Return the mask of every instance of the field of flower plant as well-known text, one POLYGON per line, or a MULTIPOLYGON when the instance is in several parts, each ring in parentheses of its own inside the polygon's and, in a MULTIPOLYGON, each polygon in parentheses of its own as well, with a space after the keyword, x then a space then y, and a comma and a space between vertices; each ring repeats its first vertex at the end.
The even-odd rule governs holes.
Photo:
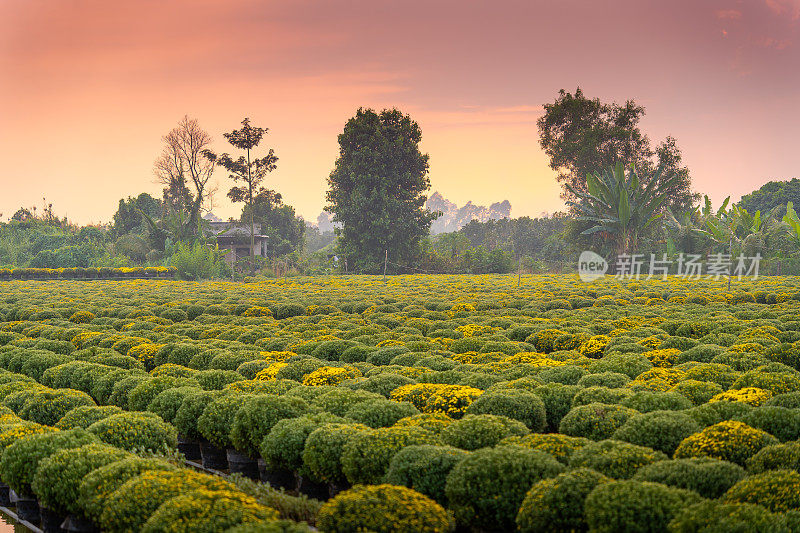
POLYGON ((608 278, 589 284, 567 276, 526 276, 518 289, 516 276, 398 276, 384 284, 379 277, 296 278, 248 283, 154 280, 0 281, 0 502, 16 506, 17 513, 53 531, 66 519, 72 530, 133 531, 325 532, 382 531, 670 531, 675 532, 800 531, 800 279, 782 276, 739 281, 670 279, 639 281, 608 278))

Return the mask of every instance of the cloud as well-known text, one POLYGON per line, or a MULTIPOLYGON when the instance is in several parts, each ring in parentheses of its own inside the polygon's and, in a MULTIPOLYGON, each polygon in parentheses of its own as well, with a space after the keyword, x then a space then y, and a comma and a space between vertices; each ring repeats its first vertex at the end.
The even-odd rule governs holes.
POLYGON ((777 15, 781 16, 785 14, 790 16, 792 21, 800 20, 800 0, 765 0, 767 7, 777 15))
POLYGON ((719 19, 734 20, 738 20, 742 18, 742 14, 741 11, 730 9, 732 10, 719 10, 715 13, 717 18, 719 19))

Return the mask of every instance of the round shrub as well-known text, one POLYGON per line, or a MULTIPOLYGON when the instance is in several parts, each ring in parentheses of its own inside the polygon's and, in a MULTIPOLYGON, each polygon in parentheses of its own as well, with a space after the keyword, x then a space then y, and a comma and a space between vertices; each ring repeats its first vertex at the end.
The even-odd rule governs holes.
POLYGON ((584 510, 586 497, 600 484, 611 481, 611 479, 593 470, 586 468, 579 468, 548 479, 541 480, 535 483, 525 496, 516 518, 517 530, 524 532, 557 531, 562 532, 585 531, 587 527, 584 510))
POLYGON ((80 406, 95 406, 95 403, 89 395, 83 392, 70 389, 51 390, 45 389, 34 392, 25 402, 19 412, 20 417, 45 425, 53 426, 69 411, 80 406))
POLYGON ((172 422, 175 426, 179 434, 188 439, 195 440, 200 440, 203 438, 198 429, 198 421, 206 407, 213 401, 218 394, 208 391, 198 391, 187 395, 176 412, 175 416, 172 422))
POLYGON ((388 372, 369 377, 365 380, 351 385, 351 388, 362 390, 378 394, 388 398, 394 390, 402 386, 416 383, 413 379, 399 374, 388 372))
POLYGON ((573 398, 572 403, 572 407, 591 404, 592 403, 615 404, 621 404, 623 400, 631 396, 634 393, 628 389, 619 388, 615 389, 599 386, 594 386, 580 390, 573 398))
POLYGON ((502 446, 494 448, 486 448, 473 452, 454 466, 446 480, 445 492, 450 508, 454 513, 458 522, 482 529, 508 531, 514 529, 517 512, 526 494, 533 484, 543 479, 553 477, 561 473, 566 468, 551 456, 545 453, 514 446, 502 446))
POLYGON ((784 516, 770 512, 762 506, 752 504, 734 503, 728 503, 717 501, 704 501, 689 506, 677 512, 669 524, 669 532, 674 533, 688 533, 701 532, 706 533, 761 532, 788 533, 794 529, 787 526, 787 522, 784 516))
POLYGON ((346 423, 347 420, 328 413, 305 414, 297 418, 285 419, 278 421, 259 446, 260 455, 272 469, 284 469, 300 471, 303 466, 302 456, 307 438, 313 431, 324 424, 331 423, 346 423))
MULTIPOLYGON (((129 374, 119 381, 113 383, 113 387, 109 396, 107 403, 123 408, 128 408, 128 397, 132 390, 133 390, 142 383, 153 379, 146 375, 137 374, 133 375, 129 374)), ((110 372, 104 376, 101 382, 114 376, 115 372, 110 372)), ((104 403, 102 399, 98 397, 101 402, 104 403)))
POLYGON ((545 405, 539 396, 528 391, 511 389, 488 392, 481 395, 467 407, 466 414, 484 414, 504 416, 521 422, 533 431, 542 431, 546 426, 547 419, 545 405))
POLYGON ((234 370, 227 370, 211 369, 209 370, 202 370, 195 373, 192 376, 204 390, 221 390, 228 384, 243 380, 244 376, 234 370))
POLYGON ((773 470, 745 477, 730 488, 724 495, 724 501, 738 503, 750 503, 760 505, 774 512, 785 512, 800 509, 800 473, 794 470, 773 470))
POLYGON ((575 451, 592 442, 591 440, 580 437, 572 437, 560 434, 543 434, 533 433, 521 437, 513 436, 502 440, 498 445, 519 446, 548 453, 564 464, 568 464, 570 458, 575 451))
POLYGON ((527 427, 520 422, 504 416, 483 414, 479 415, 466 415, 463 419, 457 420, 442 430, 441 434, 442 440, 447 444, 454 447, 471 451, 490 446, 494 446, 506 437, 526 435, 529 431, 527 427))
POLYGON ((617 479, 627 479, 633 476, 640 467, 667 459, 667 455, 649 448, 635 445, 625 442, 610 439, 591 443, 575 451, 570 458, 570 467, 586 467, 591 468, 607 476, 617 479))
POLYGON ((704 404, 687 410, 684 412, 696 420, 704 427, 710 426, 723 421, 738 418, 742 416, 754 408, 747 404, 739 402, 716 402, 704 404))
POLYGON ((198 383, 195 380, 187 378, 178 378, 170 376, 160 376, 140 383, 129 392, 127 409, 134 411, 141 411, 145 410, 152 400, 162 392, 171 388, 184 387, 198 387, 198 383))
POLYGON ((126 482, 131 479, 146 471, 177 471, 179 467, 158 459, 146 459, 134 456, 130 456, 125 458, 105 465, 93 470, 84 477, 79 486, 78 490, 80 505, 85 515, 95 522, 99 522, 108 497, 126 482))
POLYGON ((585 503, 586 520, 591 531, 601 533, 614 533, 622 531, 633 531, 650 532, 665 531, 671 519, 684 508, 700 501, 701 497, 694 492, 650 482, 626 480, 599 484, 587 497, 585 503))
POLYGON ((682 412, 668 411, 653 411, 648 413, 638 414, 631 417, 613 435, 614 439, 623 441, 657 450, 671 456, 680 443, 687 437, 701 430, 700 424, 690 416, 682 412))
POLYGON ((213 445, 219 448, 226 448, 232 446, 230 438, 230 431, 236 415, 238 411, 244 404, 248 396, 244 395, 225 395, 211 401, 206 407, 197 421, 197 428, 200 434, 213 445))
POLYGON ((694 405, 700 405, 706 403, 714 396, 723 392, 722 387, 716 383, 693 380, 685 380, 678 383, 667 392, 677 393, 683 395, 694 405))
POLYGON ((177 433, 175 427, 165 422, 156 414, 140 412, 123 412, 103 419, 89 426, 88 431, 97 436, 105 443, 130 451, 166 451, 177 447, 177 433))
POLYGON ((570 385, 576 385, 581 378, 587 374, 587 371, 580 367, 575 365, 563 365, 546 369, 537 374, 537 378, 544 383, 555 382, 570 385))
POLYGON ((312 405, 335 415, 343 417, 350 408, 357 404, 368 400, 385 399, 380 395, 361 390, 354 391, 350 389, 342 387, 336 387, 331 390, 322 394, 312 401, 312 405))
POLYGON ((85 429, 94 423, 108 417, 122 412, 121 408, 114 406, 81 406, 68 411, 55 425, 56 428, 64 430, 79 428, 85 429))
POLYGON ((575 386, 556 383, 551 383, 536 387, 531 391, 541 398, 545 406, 547 421, 547 426, 549 431, 558 431, 561 422, 563 418, 571 409, 571 403, 574 397, 581 388, 575 386))
POLYGON ((146 533, 215 533, 236 525, 248 523, 255 524, 278 519, 279 514, 276 510, 260 504, 252 497, 238 491, 226 491, 202 489, 198 489, 175 497, 164 502, 150 517, 143 526, 141 532, 146 533))
POLYGON ((80 512, 80 506, 77 498, 79 486, 84 477, 90 472, 95 469, 126 457, 128 453, 122 450, 102 444, 88 444, 77 448, 64 449, 56 452, 40 462, 33 479, 31 487, 41 503, 51 510, 64 514, 76 514, 80 512))
POLYGON ((638 413, 635 410, 618 405, 611 405, 599 403, 593 403, 572 408, 561 421, 558 432, 571 436, 588 438, 594 440, 600 440, 608 438, 631 417, 638 413))
POLYGON ((771 470, 786 468, 800 471, 800 443, 791 442, 789 443, 772 445, 764 447, 746 461, 747 470, 752 473, 759 473, 771 470))
POLYGON ((616 372, 606 371, 608 372, 603 372, 583 375, 577 383, 577 385, 584 388, 597 386, 604 387, 611 389, 623 387, 631 381, 631 378, 624 374, 616 372))
POLYGON ((0 476, 18 495, 32 496, 31 484, 40 462, 56 452, 63 449, 77 448, 86 444, 97 442, 97 438, 81 429, 53 432, 30 435, 15 442, 4 451, 0 463, 0 476))
POLYGON ((776 395, 767 400, 764 405, 771 406, 776 406, 794 409, 800 408, 800 392, 790 392, 776 395))
POLYGON ((394 455, 406 446, 428 444, 441 444, 439 438, 430 432, 419 427, 398 427, 382 428, 355 435, 344 445, 341 458, 342 470, 349 482, 353 484, 373 484, 380 483, 384 476, 394 455))
POLYGON ((200 390, 195 387, 178 387, 165 390, 154 397, 147 407, 147 411, 155 414, 161 417, 166 422, 172 423, 178 410, 187 396, 200 390))
POLYGON ((344 416, 355 421, 363 424, 372 428, 386 427, 391 426, 399 420, 420 413, 410 402, 398 402, 380 398, 368 400, 354 405, 348 409, 344 416))
POLYGON ((737 419, 752 427, 763 430, 776 437, 781 441, 795 440, 800 439, 800 410, 774 406, 762 406, 752 410, 737 419))
POLYGON ((299 304, 293 303, 287 303, 283 304, 278 304, 273 310, 275 319, 283 319, 295 316, 305 315, 306 310, 304 306, 299 304))
POLYGON ((444 508, 426 496, 406 487, 384 484, 371 486, 358 485, 337 495, 323 505, 317 517, 317 524, 320 530, 330 533, 348 533, 356 531, 369 531, 379 533, 400 533, 410 531, 425 533, 445 533, 451 530, 450 518, 444 508))
POLYGON ((706 428, 699 432, 684 439, 674 453, 674 458, 703 457, 710 457, 732 462, 743 466, 747 460, 758 452, 763 447, 779 443, 776 438, 763 431, 751 427, 741 422, 733 421, 724 421, 706 428))
POLYGON ((622 405, 636 410, 643 413, 646 412, 666 410, 682 410, 692 408, 692 403, 684 396, 676 392, 648 391, 639 391, 622 401, 622 405))
POLYGON ((637 471, 633 478, 637 480, 655 482, 684 489, 691 490, 706 498, 719 498, 733 485, 745 476, 745 470, 738 465, 725 461, 703 457, 660 461, 643 467, 637 471))
POLYGON ((600 359, 593 362, 589 367, 588 371, 594 374, 605 372, 614 372, 624 374, 633 379, 642 373, 650 369, 653 365, 644 355, 631 353, 627 354, 611 353, 600 359))
POLYGON ((454 467, 458 463, 466 457, 468 453, 463 450, 448 446, 420 445, 406 446, 392 458, 385 479, 387 483, 409 487, 433 499, 443 505, 446 505, 445 485, 447 476, 454 467))
POLYGON ((236 411, 230 431, 230 441, 236 449, 252 456, 257 456, 259 452, 259 446, 277 422, 283 419, 294 418, 304 414, 309 410, 306 402, 300 398, 284 396, 258 395, 245 400, 241 408, 236 411))
POLYGON ((222 479, 188 470, 182 469, 175 471, 147 470, 135 477, 129 479, 106 498, 106 504, 97 523, 103 531, 139 532, 151 515, 165 502, 172 498, 199 488, 224 491, 232 489, 231 485, 222 479))
POLYGON ((309 476, 319 482, 335 483, 337 484, 344 483, 346 479, 342 470, 341 458, 344 447, 348 441, 358 434, 369 430, 366 426, 351 424, 325 424, 313 430, 307 437, 302 453, 302 462, 309 476))

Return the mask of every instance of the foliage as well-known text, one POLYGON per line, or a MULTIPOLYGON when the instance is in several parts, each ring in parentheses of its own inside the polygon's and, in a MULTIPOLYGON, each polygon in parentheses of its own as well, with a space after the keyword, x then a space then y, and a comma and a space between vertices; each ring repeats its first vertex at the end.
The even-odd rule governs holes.
POLYGON ((80 506, 77 498, 78 488, 84 477, 94 469, 121 459, 127 456, 127 452, 102 444, 87 444, 76 448, 69 448, 60 450, 41 460, 31 483, 31 488, 42 504, 53 511, 66 514, 80 512, 80 506))
POLYGON ((585 531, 587 527, 585 518, 584 505, 586 498, 596 486, 612 480, 593 470, 586 468, 578 468, 554 477, 536 482, 525 496, 516 518, 518 530, 523 532, 556 531, 562 532, 585 531))
POLYGON ((216 248, 212 248, 198 240, 193 243, 179 243, 176 251, 171 257, 171 266, 175 268, 182 279, 207 279, 225 277, 229 275, 229 269, 223 258, 224 252, 216 248))
POLYGON ((489 530, 509 530, 514 529, 516 514, 529 488, 536 482, 542 479, 556 476, 564 470, 563 466, 551 456, 541 452, 513 446, 503 446, 494 448, 485 448, 474 452, 455 465, 448 476, 445 491, 450 508, 454 513, 458 522, 489 530))
POLYGON ((682 509, 701 500, 700 496, 693 492, 650 482, 626 480, 600 484, 588 496, 585 503, 585 512, 590 530, 600 532, 633 531, 649 532, 664 531, 672 518, 682 509))
POLYGON ((335 230, 339 238, 338 246, 342 255, 348 259, 348 268, 357 271, 376 272, 383 266, 385 251, 389 249, 393 264, 406 264, 412 259, 419 240, 428 233, 431 223, 437 216, 422 209, 426 199, 423 195, 430 187, 428 172, 428 156, 421 153, 418 146, 421 139, 421 131, 417 123, 396 109, 379 112, 361 108, 347 123, 339 137, 339 156, 328 179, 327 210, 333 214, 333 221, 342 225, 335 230))
POLYGON ((358 485, 337 495, 326 503, 320 510, 318 521, 321 530, 332 533, 344 533, 354 531, 374 531, 378 533, 389 533, 411 531, 437 533, 445 533, 451 530, 450 517, 442 507, 428 497, 408 488, 384 484, 372 486, 358 485))

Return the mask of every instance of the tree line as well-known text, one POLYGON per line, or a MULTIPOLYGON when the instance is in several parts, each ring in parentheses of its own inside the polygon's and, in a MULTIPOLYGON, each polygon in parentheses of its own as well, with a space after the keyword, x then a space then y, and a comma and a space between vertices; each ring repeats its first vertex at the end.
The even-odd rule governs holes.
POLYGON ((278 155, 262 145, 269 130, 244 119, 240 128, 223 134, 231 153, 211 151, 212 136, 188 115, 163 137, 162 150, 154 164, 154 174, 163 191, 159 199, 146 193, 122 199, 108 227, 77 227, 55 216, 47 201, 42 209, 19 209, 10 222, 0 225, 0 264, 50 267, 188 264, 204 276, 231 275, 207 227, 219 190, 216 172, 223 171, 230 183, 226 198, 243 206, 240 215, 230 221, 249 228, 251 251, 257 227, 269 237, 267 260, 250 256, 240 268, 242 274, 342 272, 351 273, 469 273, 564 270, 573 267, 568 259, 589 248, 609 259, 634 252, 673 256, 678 253, 760 253, 782 269, 797 270, 800 224, 792 205, 800 200, 800 180, 769 183, 733 204, 727 200, 716 208, 692 188, 691 173, 673 136, 655 144, 639 128, 646 109, 631 99, 621 105, 587 97, 579 87, 573 94, 562 89, 537 122, 539 142, 561 187, 566 209, 553 215, 470 222, 457 231, 432 235, 431 226, 441 214, 424 208, 430 188, 429 155, 421 152, 422 131, 418 123, 398 109, 358 109, 338 137, 339 153, 329 177, 325 208, 334 229, 322 231, 306 223, 269 183, 269 174, 278 168, 278 155))

